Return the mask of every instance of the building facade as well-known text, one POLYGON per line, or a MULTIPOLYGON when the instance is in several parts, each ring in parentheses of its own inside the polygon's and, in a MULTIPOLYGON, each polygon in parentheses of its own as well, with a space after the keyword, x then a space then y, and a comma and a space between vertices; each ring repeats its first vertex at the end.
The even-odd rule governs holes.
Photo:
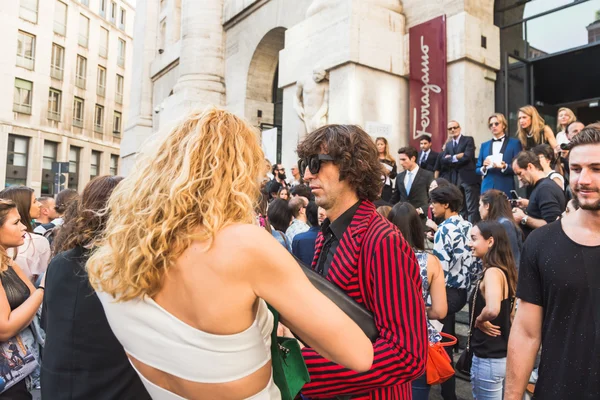
POLYGON ((511 118, 510 133, 516 132, 516 110, 527 103, 538 106, 550 125, 555 124, 557 107, 571 104, 591 121, 597 115, 592 97, 600 97, 597 82, 589 82, 590 75, 600 78, 597 68, 585 75, 588 81, 576 84, 597 93, 593 96, 579 92, 558 98, 544 97, 544 93, 559 86, 553 68, 573 55, 559 59, 561 55, 584 48, 586 56, 594 59, 597 48, 587 36, 595 38, 596 12, 600 7, 600 0, 426 0, 139 0, 137 4, 130 124, 125 132, 121 149, 124 172, 132 167, 135 154, 150 136, 164 131, 190 109, 214 105, 224 107, 244 117, 261 130, 277 128, 277 161, 289 167, 296 162, 295 146, 306 130, 297 110, 298 83, 307 80, 316 68, 327 70, 328 83, 328 123, 359 124, 374 136, 387 136, 393 151, 409 142, 409 52, 410 28, 443 15, 446 19, 447 118, 460 121, 464 134, 474 136, 478 144, 489 139, 487 117, 498 110, 511 118), (571 37, 568 43, 552 39, 557 35, 571 37))
POLYGON ((0 34, 4 41, 3 55, 0 59, 0 156, 0 165, 5 167, 0 176, 0 186, 25 185, 34 189, 38 195, 54 195, 60 187, 55 185, 55 162, 69 162, 68 172, 63 186, 81 191, 90 179, 99 175, 120 173, 120 140, 127 118, 133 45, 134 8, 125 0, 17 0, 3 3, 0 13, 0 34))

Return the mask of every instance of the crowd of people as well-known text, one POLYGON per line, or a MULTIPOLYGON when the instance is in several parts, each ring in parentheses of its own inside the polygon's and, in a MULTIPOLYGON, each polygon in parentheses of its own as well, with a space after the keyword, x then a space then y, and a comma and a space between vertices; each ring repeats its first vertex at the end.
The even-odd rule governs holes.
MULTIPOLYGON (((265 160, 255 129, 231 113, 216 109, 192 113, 162 138, 146 147, 129 177, 99 176, 88 183, 81 194, 67 188, 54 198, 36 196, 30 187, 10 187, 0 191, 0 399, 31 399, 31 388, 40 388, 43 399, 282 399, 272 368, 272 332, 297 340, 310 378, 298 395, 305 399, 428 399, 431 386, 428 374, 429 349, 455 336, 456 314, 468 305, 470 320, 467 351, 471 353, 470 377, 474 399, 522 399, 527 389, 538 399, 600 399, 600 316, 596 310, 600 294, 600 123, 584 127, 569 109, 559 110, 556 136, 532 106, 519 109, 516 138, 509 137, 507 119, 497 112, 488 118, 491 139, 482 144, 477 157, 474 139, 463 134, 459 121, 448 123, 448 140, 440 154, 432 150, 430 137, 420 137, 420 148, 402 147, 393 158, 386 138, 372 138, 357 125, 328 125, 311 132, 297 145, 298 161, 287 178, 285 165, 265 160), (299 263, 311 268, 371 314, 379 335, 374 340, 325 293, 311 284, 299 263), (275 327, 272 309, 276 311, 281 324, 275 327)), ((454 375, 440 383, 444 400, 457 399, 454 375)), ((450 364, 457 347, 446 346, 450 364)))

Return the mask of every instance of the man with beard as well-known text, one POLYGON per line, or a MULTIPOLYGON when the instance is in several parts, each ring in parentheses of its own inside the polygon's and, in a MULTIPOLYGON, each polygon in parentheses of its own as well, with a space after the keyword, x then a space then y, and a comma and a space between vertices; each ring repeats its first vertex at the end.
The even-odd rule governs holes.
POLYGON ((522 151, 517 156, 513 162, 513 170, 523 185, 533 187, 531 194, 529 199, 518 199, 518 206, 521 208, 513 208, 513 214, 514 218, 517 223, 521 224, 525 236, 535 229, 543 226, 556 220, 566 208, 566 201, 564 193, 552 180, 548 178, 541 165, 538 156, 530 151, 522 151), (524 212, 522 208, 526 208, 524 212))
POLYGON ((596 123, 583 129, 569 144, 571 177, 571 188, 580 207, 559 220, 537 229, 527 239, 521 258, 517 296, 520 301, 509 339, 505 396, 506 400, 521 400, 540 345, 542 349, 539 375, 534 394, 535 399, 575 399, 588 400, 600 398, 600 300, 600 182, 600 124, 596 123))
POLYGON ((275 181, 279 183, 283 187, 288 187, 288 183, 286 181, 287 175, 286 177, 285 169, 282 164, 274 164, 272 167, 272 171, 273 177, 272 181, 275 181))

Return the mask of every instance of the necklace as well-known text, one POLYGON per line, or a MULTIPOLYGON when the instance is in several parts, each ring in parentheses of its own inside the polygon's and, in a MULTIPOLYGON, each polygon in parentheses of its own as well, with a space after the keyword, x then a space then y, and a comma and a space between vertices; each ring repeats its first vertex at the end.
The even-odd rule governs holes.
POLYGON ((525 135, 529 138, 531 138, 535 135, 531 134, 527 133, 529 134, 527 134, 525 135))

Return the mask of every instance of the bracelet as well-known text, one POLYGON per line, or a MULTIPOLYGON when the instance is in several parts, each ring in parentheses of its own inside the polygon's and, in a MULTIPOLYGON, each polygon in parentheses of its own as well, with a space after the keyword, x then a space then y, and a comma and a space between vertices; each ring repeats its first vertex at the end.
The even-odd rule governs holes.
POLYGON ((40 286, 37 287, 37 289, 41 289, 45 291, 45 287, 40 285, 40 286))

